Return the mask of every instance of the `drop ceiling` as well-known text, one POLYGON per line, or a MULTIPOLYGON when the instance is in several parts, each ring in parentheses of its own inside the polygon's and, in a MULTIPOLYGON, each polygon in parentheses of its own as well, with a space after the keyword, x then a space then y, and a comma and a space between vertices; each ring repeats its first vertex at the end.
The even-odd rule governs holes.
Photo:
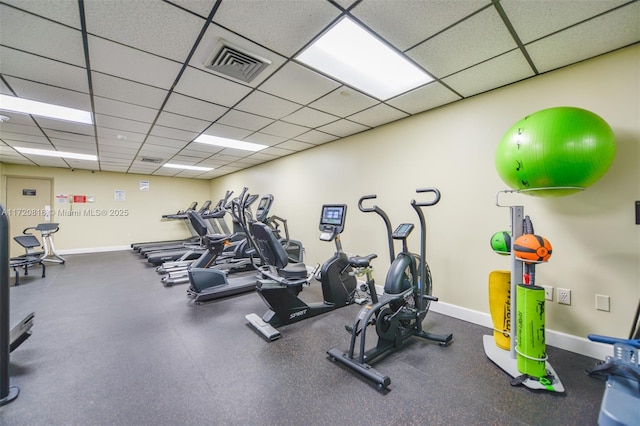
POLYGON ((209 179, 263 163, 491 90, 640 42, 640 1, 541 0, 221 0, 5 0, 0 2, 0 93, 93 112, 93 126, 0 111, 10 119, 0 124, 0 163, 209 179), (431 74, 436 81, 387 100, 376 99, 303 66, 294 59, 301 50, 346 14, 431 74), (250 82, 217 73, 206 67, 222 42, 266 60, 267 66, 250 82), (254 152, 205 145, 192 142, 201 133, 268 145, 265 150, 254 152), (18 146, 98 155, 98 162, 23 155, 13 149, 18 146), (215 168, 208 172, 161 168, 166 162, 215 168))

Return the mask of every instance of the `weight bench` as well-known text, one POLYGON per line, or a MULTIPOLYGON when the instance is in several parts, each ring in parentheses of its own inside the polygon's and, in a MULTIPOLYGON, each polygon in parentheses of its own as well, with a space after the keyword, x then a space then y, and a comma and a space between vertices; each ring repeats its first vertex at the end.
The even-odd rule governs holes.
POLYGON ((40 265, 42 268, 42 277, 45 277, 45 266, 41 257, 42 253, 35 252, 35 247, 40 248, 41 245, 38 239, 32 235, 22 235, 14 237, 14 240, 23 247, 25 248, 25 254, 21 256, 10 258, 9 265, 13 270, 15 274, 15 280, 14 285, 19 286, 19 273, 18 268, 23 268, 25 277, 28 273, 28 268, 35 265, 40 265))

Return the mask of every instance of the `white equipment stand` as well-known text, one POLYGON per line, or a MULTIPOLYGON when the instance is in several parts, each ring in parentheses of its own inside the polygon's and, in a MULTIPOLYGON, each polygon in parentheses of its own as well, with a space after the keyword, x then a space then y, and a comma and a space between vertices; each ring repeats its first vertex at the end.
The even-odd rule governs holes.
MULTIPOLYGON (((516 342, 516 328, 513 319, 515 315, 517 303, 516 290, 516 285, 522 282, 523 278, 523 262, 515 257, 512 249, 511 252, 510 304, 511 302, 510 312, 512 323, 510 329, 510 351, 499 348, 496 344, 493 335, 487 335, 483 336, 483 344, 485 352, 488 358, 504 371, 515 379, 516 378, 520 379, 522 384, 531 389, 535 389, 546 390, 554 392, 564 392, 564 388, 557 374, 547 360, 546 363, 547 376, 540 379, 524 376, 519 371, 517 367, 516 342)), ((499 191, 496 195, 496 205, 499 207, 509 207, 511 214, 511 237, 512 245, 514 240, 523 234, 524 206, 508 206, 500 205, 498 198, 500 193, 505 193, 522 192, 515 190, 499 191)))

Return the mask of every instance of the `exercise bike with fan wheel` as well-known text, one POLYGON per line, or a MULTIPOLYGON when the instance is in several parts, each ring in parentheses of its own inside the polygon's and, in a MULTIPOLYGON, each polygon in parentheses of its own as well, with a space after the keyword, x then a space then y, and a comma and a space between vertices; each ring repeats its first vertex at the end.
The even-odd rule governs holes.
POLYGON ((353 370, 376 384, 379 390, 385 390, 391 382, 389 377, 375 370, 369 363, 385 354, 400 349, 406 340, 413 336, 436 342, 443 346, 447 346, 452 339, 452 334, 438 335, 424 331, 422 324, 431 303, 439 299, 431 295, 432 282, 429 268, 425 260, 426 232, 426 225, 422 208, 436 205, 440 199, 440 192, 437 188, 416 189, 416 193, 431 193, 435 196, 431 201, 419 202, 412 200, 411 205, 418 215, 420 226, 420 255, 408 251, 407 238, 415 227, 410 223, 402 223, 392 233, 392 227, 389 219, 385 212, 377 206, 367 207, 363 206, 364 201, 377 198, 375 194, 361 197, 358 206, 361 211, 376 213, 384 220, 387 232, 391 265, 386 276, 383 295, 377 296, 371 262, 378 255, 358 256, 349 258, 349 263, 355 270, 355 275, 365 275, 371 301, 360 310, 353 325, 345 327, 351 335, 349 351, 345 353, 335 348, 328 350, 329 358, 353 370), (373 326, 378 337, 377 343, 372 349, 366 342, 367 330, 369 326, 373 326), (402 251, 395 256, 394 241, 402 241, 402 251))

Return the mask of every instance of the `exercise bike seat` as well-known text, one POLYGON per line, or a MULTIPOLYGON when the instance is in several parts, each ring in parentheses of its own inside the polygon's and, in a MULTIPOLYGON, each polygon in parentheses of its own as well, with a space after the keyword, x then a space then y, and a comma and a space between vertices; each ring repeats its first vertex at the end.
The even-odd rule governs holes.
POLYGON ((307 277, 308 273, 305 263, 289 263, 283 268, 279 268, 278 271, 279 275, 286 279, 302 279, 307 277))
POLYGON ((206 234, 206 239, 207 245, 211 245, 212 246, 216 245, 223 244, 230 239, 230 235, 224 234, 208 234, 207 236, 206 234))
POLYGON ((362 256, 357 256, 349 257, 348 259, 348 263, 352 266, 356 268, 365 268, 369 266, 371 261, 372 260, 376 258, 377 258, 377 254, 368 254, 370 255, 362 256))

